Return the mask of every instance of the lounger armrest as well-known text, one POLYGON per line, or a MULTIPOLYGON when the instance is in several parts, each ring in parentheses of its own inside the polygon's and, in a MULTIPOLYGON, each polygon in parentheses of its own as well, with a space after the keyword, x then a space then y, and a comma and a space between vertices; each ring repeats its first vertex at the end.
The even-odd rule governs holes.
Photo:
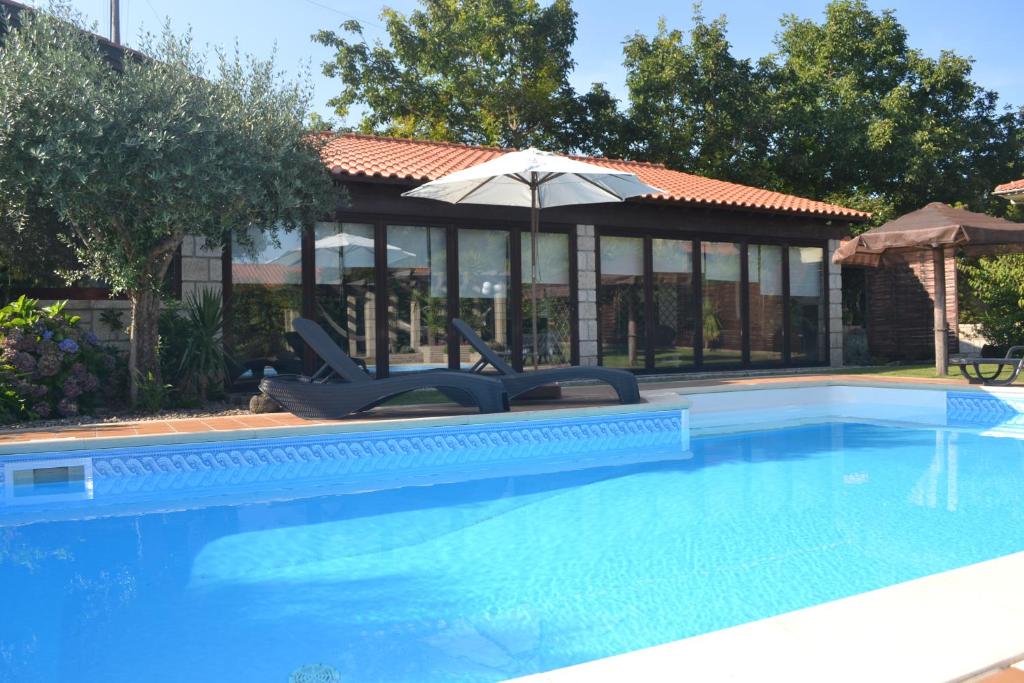
POLYGON ((1024 345, 1016 345, 1010 347, 1007 352, 1005 358, 1012 358, 1016 354, 1020 354, 1024 355, 1024 345))

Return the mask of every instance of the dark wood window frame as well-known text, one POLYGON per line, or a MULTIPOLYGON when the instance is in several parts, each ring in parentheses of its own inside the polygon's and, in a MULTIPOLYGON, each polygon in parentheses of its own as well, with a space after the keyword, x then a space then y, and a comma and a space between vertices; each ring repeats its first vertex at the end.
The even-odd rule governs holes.
MULTIPOLYGON (((388 225, 405 225, 444 229, 446 236, 447 289, 449 320, 447 332, 449 369, 459 369, 459 343, 450 322, 452 313, 459 310, 458 281, 458 230, 463 229, 508 231, 510 240, 510 347, 513 367, 522 371, 522 300, 521 235, 530 231, 529 222, 488 219, 470 220, 442 220, 420 216, 339 212, 333 218, 322 222, 367 224, 374 226, 375 258, 374 286, 377 292, 375 313, 376 359, 377 377, 386 377, 389 373, 388 316, 386 230, 388 225)), ((578 271, 575 224, 541 222, 540 232, 568 234, 570 317, 570 362, 578 365, 578 271)), ((302 314, 313 320, 318 318, 315 303, 315 254, 313 226, 307 226, 302 234, 302 314)), ((222 271, 225 318, 229 320, 233 287, 230 239, 226 239, 222 257, 222 271)), ((304 363, 306 372, 312 372, 316 365, 316 358, 307 350, 304 363)), ((226 333, 229 338, 234 331, 227 326, 226 333)))
MULTIPOLYGON (((828 366, 831 361, 828 272, 828 239, 777 238, 745 235, 741 233, 690 231, 670 228, 660 229, 651 228, 637 229, 597 225, 595 229, 595 258, 596 284, 599 292, 601 282, 600 261, 600 240, 602 236, 643 238, 645 315, 649 321, 652 305, 653 273, 652 242, 654 238, 671 239, 691 242, 693 246, 693 261, 695 320, 703 320, 703 306, 701 245, 705 242, 730 242, 739 245, 741 262, 741 322, 742 350, 740 362, 713 366, 716 371, 818 367, 828 366), (780 362, 752 363, 750 357, 749 264, 749 245, 782 246, 783 310, 783 358, 780 362), (822 272, 822 295, 826 312, 823 322, 825 341, 825 355, 821 360, 792 362, 790 333, 789 247, 806 247, 821 248, 824 258, 822 272)), ((687 368, 659 369, 654 367, 653 336, 648 332, 645 342, 645 368, 631 370, 636 374, 655 374, 699 372, 705 370, 703 362, 703 333, 702 324, 695 325, 694 344, 694 364, 687 368)), ((603 364, 600 314, 598 310, 598 362, 603 364)))

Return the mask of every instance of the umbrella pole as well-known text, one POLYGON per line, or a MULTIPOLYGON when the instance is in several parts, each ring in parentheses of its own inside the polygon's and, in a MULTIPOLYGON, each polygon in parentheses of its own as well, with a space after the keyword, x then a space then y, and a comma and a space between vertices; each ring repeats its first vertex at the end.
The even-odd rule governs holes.
POLYGON ((538 241, 539 223, 538 188, 536 181, 536 173, 532 173, 531 181, 531 297, 532 329, 533 365, 535 372, 538 368, 539 362, 538 327, 537 296, 537 278, 538 241))
POLYGON ((948 341, 947 331, 945 253, 944 246, 933 247, 934 313, 934 326, 935 364, 936 374, 941 377, 946 376, 948 359, 947 345, 948 341))

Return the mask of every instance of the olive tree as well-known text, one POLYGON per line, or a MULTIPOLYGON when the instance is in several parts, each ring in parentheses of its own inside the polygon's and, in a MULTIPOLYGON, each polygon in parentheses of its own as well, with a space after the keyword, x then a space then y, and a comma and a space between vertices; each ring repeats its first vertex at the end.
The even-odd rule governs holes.
POLYGON ((62 274, 70 281, 85 277, 101 280, 131 301, 129 366, 132 376, 132 400, 136 398, 140 377, 159 378, 158 323, 162 284, 174 255, 187 233, 219 245, 230 230, 254 226, 272 233, 296 229, 317 219, 330 205, 331 185, 318 154, 318 137, 304 127, 310 96, 309 86, 285 81, 270 62, 219 52, 209 65, 188 36, 178 37, 166 26, 161 36, 145 39, 141 52, 112 57, 74 16, 59 7, 54 14, 26 11, 10 27, 0 46, 0 229, 8 235, 42 229, 41 215, 57 216, 63 239, 74 249, 81 268, 62 274))

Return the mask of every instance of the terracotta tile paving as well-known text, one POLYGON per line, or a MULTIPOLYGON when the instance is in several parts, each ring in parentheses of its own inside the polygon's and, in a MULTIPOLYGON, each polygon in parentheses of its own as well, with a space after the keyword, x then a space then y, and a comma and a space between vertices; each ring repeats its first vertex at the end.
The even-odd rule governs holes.
MULTIPOLYGON (((221 432, 237 430, 333 424, 327 421, 309 421, 284 412, 258 415, 237 415, 114 423, 40 429, 30 428, 0 432, 0 445, 41 440, 60 440, 153 435, 179 433, 221 432)), ((822 374, 801 374, 688 380, 654 381, 644 382, 640 387, 645 391, 662 391, 676 388, 787 383, 840 379, 846 382, 939 383, 960 382, 959 378, 936 379, 822 374)), ((516 402, 512 411, 537 410, 593 406, 609 403, 613 398, 611 391, 605 386, 564 387, 562 399, 516 402)), ((446 405, 393 406, 378 407, 372 413, 345 420, 353 424, 379 422, 383 425, 389 421, 472 413, 476 410, 446 405)))
POLYGON ((977 683, 1024 683, 1024 671, 1014 668, 1008 668, 980 679, 977 683))

